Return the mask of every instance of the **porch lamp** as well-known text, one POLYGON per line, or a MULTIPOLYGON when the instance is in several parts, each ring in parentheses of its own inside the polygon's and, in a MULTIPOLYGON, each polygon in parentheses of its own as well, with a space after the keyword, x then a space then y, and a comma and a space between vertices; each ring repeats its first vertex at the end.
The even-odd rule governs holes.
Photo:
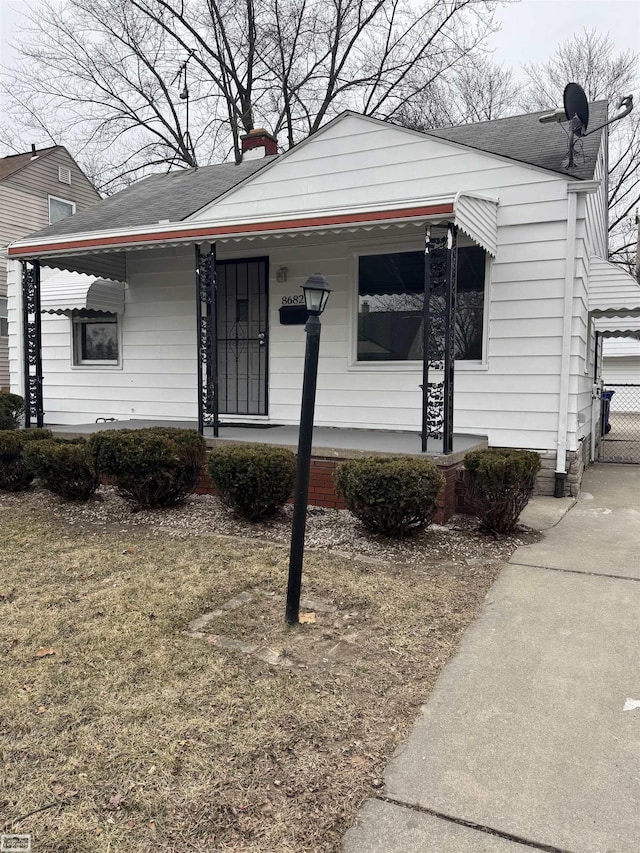
POLYGON ((299 434, 294 500, 286 610, 286 621, 291 625, 299 623, 299 610, 310 469, 315 401, 316 392, 321 324, 319 318, 326 306, 330 292, 326 279, 319 273, 313 273, 302 286, 306 306, 309 316, 305 325, 306 341, 299 434))

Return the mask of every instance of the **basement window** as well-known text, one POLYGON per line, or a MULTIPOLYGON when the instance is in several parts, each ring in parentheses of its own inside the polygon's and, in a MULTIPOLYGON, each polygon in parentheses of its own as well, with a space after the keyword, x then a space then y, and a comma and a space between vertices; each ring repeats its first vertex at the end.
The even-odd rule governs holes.
MULTIPOLYGON (((360 255, 358 273, 358 342, 357 359, 361 362, 421 361, 423 340, 422 319, 424 296, 424 255, 421 251, 360 255)), ((477 246, 458 247, 457 298, 455 332, 455 359, 465 361, 481 361, 483 351, 486 253, 477 246)), ((431 299, 439 299, 435 293, 431 299)))
POLYGON ((117 314, 86 310, 74 312, 72 318, 73 342, 73 364, 77 366, 120 366, 120 333, 117 314))

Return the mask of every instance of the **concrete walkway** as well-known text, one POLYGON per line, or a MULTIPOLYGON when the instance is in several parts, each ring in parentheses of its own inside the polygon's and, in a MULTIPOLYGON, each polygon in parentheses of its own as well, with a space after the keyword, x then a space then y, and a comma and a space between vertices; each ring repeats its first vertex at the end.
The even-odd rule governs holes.
POLYGON ((525 853, 541 849, 550 853, 640 853, 640 466, 600 465, 586 471, 581 498, 537 544, 519 548, 488 594, 481 616, 466 632, 456 656, 447 664, 410 736, 390 762, 381 794, 365 803, 355 826, 345 835, 343 853, 525 853))

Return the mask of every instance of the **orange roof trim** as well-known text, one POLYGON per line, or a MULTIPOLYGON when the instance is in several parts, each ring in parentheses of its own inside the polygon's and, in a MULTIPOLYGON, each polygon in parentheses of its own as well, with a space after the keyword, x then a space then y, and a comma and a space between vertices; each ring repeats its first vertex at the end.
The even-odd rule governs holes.
POLYGON ((65 252, 75 249, 95 249, 121 246, 125 247, 143 243, 165 242, 169 240, 192 240, 197 237, 206 240, 238 234, 273 232, 285 230, 299 230, 308 228, 405 219, 453 213, 455 208, 451 202, 429 206, 370 212, 366 213, 338 214, 325 216, 222 226, 212 226, 187 229, 150 231, 141 234, 98 237, 84 237, 76 239, 61 239, 50 243, 9 248, 8 253, 9 257, 22 258, 33 257, 54 252, 65 252))

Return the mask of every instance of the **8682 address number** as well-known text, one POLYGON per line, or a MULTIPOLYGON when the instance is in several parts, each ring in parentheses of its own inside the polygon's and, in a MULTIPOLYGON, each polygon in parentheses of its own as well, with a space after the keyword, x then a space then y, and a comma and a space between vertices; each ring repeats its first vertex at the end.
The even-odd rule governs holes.
POLYGON ((282 306, 299 305, 304 305, 304 294, 295 294, 293 295, 288 295, 282 296, 282 306))

